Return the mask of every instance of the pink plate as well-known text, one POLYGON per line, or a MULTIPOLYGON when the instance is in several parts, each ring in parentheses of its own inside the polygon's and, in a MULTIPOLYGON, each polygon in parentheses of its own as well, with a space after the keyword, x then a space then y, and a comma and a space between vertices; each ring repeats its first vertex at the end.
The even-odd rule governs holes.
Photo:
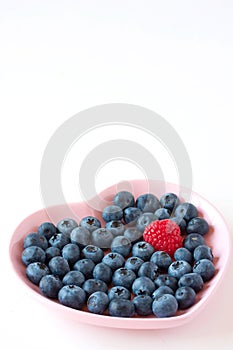
POLYGON ((101 211, 91 208, 90 204, 95 207, 101 203, 101 207, 106 205, 106 201, 110 201, 117 190, 117 186, 113 185, 102 192, 89 203, 73 203, 68 205, 61 205, 52 207, 47 210, 45 209, 39 210, 22 221, 13 234, 10 244, 10 257, 13 268, 23 286, 25 286, 38 301, 55 312, 59 317, 73 319, 82 322, 99 326, 130 329, 152 329, 169 328, 181 325, 189 321, 204 308, 220 284, 227 266, 230 254, 230 237, 228 229, 220 213, 206 200, 196 193, 192 192, 177 185, 153 180, 148 181, 142 180, 132 180, 130 183, 132 193, 136 197, 149 191, 159 197, 166 192, 173 192, 177 194, 181 200, 188 200, 192 203, 197 206, 199 213, 207 220, 210 225, 210 231, 205 237, 208 245, 212 248, 216 270, 215 276, 207 283, 205 283, 205 288, 197 294, 197 301, 193 307, 183 311, 179 311, 177 315, 169 318, 145 317, 121 318, 104 315, 97 315, 84 311, 77 310, 66 307, 55 301, 48 299, 41 295, 38 287, 34 285, 26 278, 25 271, 25 267, 21 261, 21 255, 23 248, 23 240, 26 235, 31 232, 35 232, 40 224, 45 221, 51 221, 51 216, 55 224, 60 220, 66 217, 68 212, 73 213, 72 217, 77 220, 77 216, 82 217, 89 215, 94 215, 101 219, 101 211))

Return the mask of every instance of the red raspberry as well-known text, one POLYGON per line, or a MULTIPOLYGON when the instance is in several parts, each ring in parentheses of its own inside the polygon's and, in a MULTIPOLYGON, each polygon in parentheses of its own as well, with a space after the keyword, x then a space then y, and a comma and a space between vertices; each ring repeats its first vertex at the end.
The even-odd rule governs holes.
POLYGON ((167 252, 172 258, 177 248, 182 247, 183 239, 181 235, 179 226, 171 220, 166 219, 164 220, 157 220, 148 225, 145 229, 143 235, 144 240, 149 243, 154 247, 155 251, 159 250, 167 252))

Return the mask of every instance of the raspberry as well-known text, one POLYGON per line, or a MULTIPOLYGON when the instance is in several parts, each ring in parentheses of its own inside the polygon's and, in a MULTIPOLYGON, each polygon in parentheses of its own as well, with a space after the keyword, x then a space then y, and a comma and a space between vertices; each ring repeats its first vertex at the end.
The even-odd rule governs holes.
POLYGON ((143 235, 144 240, 152 245, 156 251, 164 251, 168 253, 172 258, 175 251, 182 246, 183 239, 180 233, 180 229, 178 225, 173 221, 169 219, 163 220, 157 220, 149 224, 145 229, 143 235))

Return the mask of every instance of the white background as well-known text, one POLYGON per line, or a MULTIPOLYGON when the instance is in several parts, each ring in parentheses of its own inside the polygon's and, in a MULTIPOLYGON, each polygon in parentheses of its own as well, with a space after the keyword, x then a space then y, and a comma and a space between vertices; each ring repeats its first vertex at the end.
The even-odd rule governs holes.
MULTIPOLYGON (((40 165, 45 147, 56 129, 70 117, 82 110, 100 104, 118 102, 137 104, 155 111, 171 124, 183 141, 191 159, 193 171, 193 189, 213 203, 223 215, 231 230, 233 226, 232 211, 232 185, 233 173, 232 158, 233 140, 232 136, 233 98, 233 4, 232 0, 162 1, 63 1, 26 1, 0 0, 0 104, 1 126, 1 289, 1 347, 25 349, 107 349, 139 349, 153 347, 162 349, 211 348, 233 349, 232 321, 233 303, 232 265, 215 299, 211 301, 202 314, 181 328, 158 331, 133 331, 104 329, 60 319, 33 300, 20 287, 11 269, 8 256, 9 241, 15 228, 26 216, 43 207, 40 191, 40 165)), ((64 164, 62 181, 67 200, 79 200, 80 195, 77 184, 77 175, 83 156, 98 143, 111 138, 111 130, 100 130, 94 136, 90 134, 71 149, 64 164)), ((111 183, 132 177, 144 175, 135 165, 113 162, 102 167, 96 177, 97 191, 111 183)), ((178 180, 174 163, 158 141, 153 150, 164 171, 165 178, 172 182, 178 180)), ((135 132, 130 133, 130 139, 143 145, 144 140, 135 132)), ((122 126, 122 136, 128 135, 122 126)), ((145 147, 151 144, 145 141, 145 147)))

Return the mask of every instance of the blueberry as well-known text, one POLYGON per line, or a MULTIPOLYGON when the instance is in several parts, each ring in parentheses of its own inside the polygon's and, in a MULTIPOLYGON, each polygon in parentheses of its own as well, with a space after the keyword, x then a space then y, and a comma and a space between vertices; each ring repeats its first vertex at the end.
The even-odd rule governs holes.
POLYGON ((181 233, 182 234, 186 233, 186 227, 187 223, 186 222, 183 218, 179 217, 171 217, 170 219, 174 222, 180 227, 181 233))
POLYGON ((209 230, 209 225, 205 219, 199 217, 195 217, 189 221, 187 225, 186 230, 188 234, 193 233, 198 233, 202 235, 205 235, 209 230))
POLYGON ((197 233, 191 233, 185 238, 183 242, 183 246, 190 251, 193 252, 196 247, 200 245, 206 245, 206 244, 205 240, 203 236, 197 233))
POLYGON ((103 314, 107 308, 109 303, 109 299, 106 293, 105 293, 101 291, 97 291, 90 295, 87 301, 87 305, 88 311, 89 311, 95 314, 103 314))
POLYGON ((105 292, 105 294, 108 290, 108 287, 106 283, 104 281, 95 279, 88 279, 83 283, 82 288, 86 293, 89 297, 92 293, 99 291, 105 292))
POLYGON ((59 248, 55 247, 49 247, 45 250, 46 256, 46 261, 49 262, 53 257, 57 256, 61 256, 61 250, 59 248))
POLYGON ((53 275, 57 276, 61 278, 68 272, 70 271, 70 268, 67 260, 60 256, 55 256, 57 257, 53 257, 49 262, 49 268, 53 275))
POLYGON ((168 269, 168 273, 169 275, 174 277, 178 279, 185 274, 189 273, 192 271, 192 267, 191 266, 188 262, 183 260, 178 260, 180 261, 175 261, 170 265, 168 269))
POLYGON ((158 199, 155 195, 148 193, 147 194, 143 194, 138 197, 136 201, 136 207, 140 209, 143 212, 150 212, 154 213, 159 207, 160 209, 160 203, 158 199))
POLYGON ((37 285, 39 285, 39 283, 42 277, 46 275, 50 274, 49 268, 43 263, 39 262, 35 262, 30 264, 29 264, 26 269, 26 275, 29 280, 33 283, 37 285))
POLYGON ((112 282, 114 286, 122 286, 130 290, 133 283, 136 278, 136 274, 131 270, 124 267, 122 267, 118 269, 113 273, 112 282))
POLYGON ((148 261, 151 257, 154 252, 154 249, 152 245, 147 242, 143 241, 142 241, 135 243, 132 248, 132 256, 136 256, 140 258, 145 261, 148 261))
POLYGON ((96 217, 92 216, 87 216, 83 218, 82 218, 80 222, 80 226, 85 228, 89 230, 91 232, 92 232, 97 229, 101 227, 101 222, 96 217))
POLYGON ((74 220, 70 218, 66 218, 61 220, 57 223, 57 228, 59 232, 64 234, 70 237, 70 235, 73 229, 78 226, 78 223, 74 220))
POLYGON ((133 207, 135 204, 134 196, 130 192, 126 191, 120 191, 114 196, 113 200, 113 204, 120 207, 122 209, 124 209, 128 207, 133 207))
POLYGON ((108 229, 104 228, 98 228, 92 232, 92 244, 101 248, 106 249, 106 248, 110 248, 113 238, 113 234, 108 229))
POLYGON ((58 299, 60 303, 66 306, 76 309, 80 310, 84 306, 86 298, 86 295, 84 291, 81 287, 74 285, 66 285, 61 288, 58 294, 58 299))
POLYGON ((157 288, 161 286, 167 286, 171 288, 174 292, 177 288, 177 279, 174 277, 167 274, 160 274, 154 281, 155 285, 157 288))
POLYGON ((121 220, 123 217, 123 211, 119 206, 115 205, 110 205, 106 207, 103 210, 102 215, 102 217, 106 223, 107 222, 114 220, 121 220))
POLYGON ((204 282, 208 281, 214 276, 215 272, 215 267, 213 263, 208 259, 202 259, 198 261, 197 261, 194 266, 193 268, 193 272, 199 273, 201 276, 204 282))
POLYGON ((114 238, 112 242, 111 247, 112 252, 116 252, 120 254, 125 257, 127 257, 129 254, 131 250, 132 245, 130 240, 127 237, 123 236, 118 236, 114 238))
POLYGON ((80 248, 82 248, 87 245, 91 244, 91 234, 89 230, 87 228, 83 227, 75 227, 71 232, 70 237, 71 243, 77 244, 80 248))
POLYGON ((44 250, 46 250, 48 246, 48 242, 45 236, 32 232, 34 233, 30 233, 25 237, 24 242, 24 249, 30 246, 37 246, 43 249, 44 250))
POLYGON ((108 292, 109 301, 115 298, 120 299, 126 299, 130 300, 131 296, 131 295, 130 291, 126 288, 122 286, 115 286, 111 288, 110 288, 108 292))
POLYGON ((152 301, 153 301, 151 297, 147 295, 139 295, 135 297, 134 296, 133 302, 135 309, 135 311, 138 315, 143 316, 147 316, 151 314, 152 314, 152 301))
POLYGON ((137 229, 141 232, 144 232, 145 228, 152 222, 158 219, 156 215, 150 212, 147 212, 143 213, 138 217, 136 225, 137 229))
POLYGON ((173 295, 169 294, 164 294, 159 298, 154 300, 152 304, 152 310, 155 316, 156 316, 160 318, 175 316, 176 313, 178 309, 178 303, 176 299, 173 295))
POLYGON ((56 232, 57 234, 57 229, 55 225, 50 222, 43 222, 38 228, 38 234, 44 236, 48 241, 56 232))
POLYGON ((67 260, 70 265, 73 265, 78 259, 79 261, 80 255, 80 250, 78 246, 78 245, 72 243, 68 243, 70 244, 65 245, 62 250, 62 256, 67 260))
POLYGON ((148 277, 152 280, 156 280, 154 279, 157 278, 160 273, 159 267, 153 262, 151 261, 145 261, 140 267, 138 271, 138 275, 139 277, 144 276, 148 277))
POLYGON ((103 256, 104 258, 104 254, 103 250, 100 247, 93 245, 88 245, 82 250, 82 254, 84 258, 90 259, 96 264, 102 261, 103 256))
POLYGON ((203 259, 209 259, 211 261, 213 260, 213 256, 211 248, 205 245, 200 245, 194 249, 193 256, 196 261, 203 259))
POLYGON ((192 203, 186 202, 181 204, 180 204, 176 207, 174 215, 177 217, 179 217, 185 219, 186 221, 190 221, 192 218, 197 217, 198 213, 197 209, 192 203))
POLYGON ((159 268, 163 270, 167 270, 171 263, 172 263, 172 259, 169 254, 163 251, 157 251, 153 253, 150 259, 150 261, 156 264, 159 268))
POLYGON ((109 266, 112 270, 115 270, 123 266, 125 261, 123 256, 121 254, 113 252, 109 252, 111 253, 106 254, 102 260, 102 262, 109 266))
POLYGON ((194 290, 190 287, 186 286, 184 286, 177 289, 175 295, 176 301, 177 299, 179 309, 185 309, 192 306, 195 302, 196 298, 196 294, 194 290))
POLYGON ((125 267, 132 270, 136 273, 137 273, 140 267, 144 262, 144 260, 143 260, 138 257, 130 257, 126 260, 125 265, 125 267))
POLYGON ((134 304, 129 300, 125 299, 119 299, 115 298, 111 300, 109 304, 109 312, 110 316, 121 317, 132 317, 135 312, 134 304))
POLYGON ((154 214, 155 214, 158 220, 160 220, 169 219, 170 217, 170 211, 168 209, 164 208, 160 208, 156 210, 154 214))
POLYGON ((95 279, 99 279, 104 281, 105 283, 109 284, 111 282, 112 278, 112 270, 109 266, 102 262, 99 262, 94 268, 93 272, 93 276, 95 279))
POLYGON ((127 224, 134 222, 140 217, 141 213, 142 213, 140 209, 135 207, 129 207, 125 209, 124 208, 123 214, 124 222, 127 224))
POLYGON ((130 227, 128 228, 124 231, 124 236, 127 238, 133 243, 137 242, 137 241, 142 239, 142 235, 144 234, 135 227, 130 227))
POLYGON ((25 248, 22 253, 21 258, 24 265, 27 266, 31 263, 36 262, 40 262, 45 263, 46 259, 46 255, 44 250, 41 248, 37 246, 30 246, 26 248, 25 248))
POLYGON ((119 220, 114 220, 107 222, 105 226, 112 234, 114 237, 119 236, 124 234, 125 228, 124 224, 119 220))
POLYGON ((165 193, 160 199, 160 203, 163 208, 167 209, 171 212, 173 211, 175 207, 179 204, 179 199, 176 194, 172 193, 165 193))
POLYGON ((74 264, 73 269, 74 270, 82 272, 86 279, 87 278, 91 278, 93 276, 93 272, 95 265, 95 263, 90 259, 88 259, 84 258, 79 260, 74 264))
POLYGON ((175 252, 174 255, 175 260, 180 261, 178 260, 183 260, 189 262, 187 263, 192 264, 193 260, 193 256, 191 252, 187 249, 183 247, 178 248, 175 252))
POLYGON ((149 278, 145 276, 143 276, 135 279, 132 285, 132 292, 136 295, 152 295, 155 289, 155 286, 152 280, 149 278))
POLYGON ((161 297, 161 296, 165 294, 169 294, 174 295, 174 293, 173 289, 165 285, 161 286, 153 292, 152 297, 153 299, 157 299, 161 297))
POLYGON ((187 274, 186 274, 181 277, 178 282, 178 286, 180 287, 187 286, 193 288, 196 293, 202 290, 204 286, 204 283, 202 278, 200 274, 192 272, 187 274))
POLYGON ((82 272, 75 270, 71 270, 73 271, 70 271, 63 277, 62 282, 65 285, 70 285, 70 284, 79 286, 80 287, 81 287, 85 280, 85 277, 82 272))
POLYGON ((62 249, 66 244, 70 243, 70 240, 68 236, 62 233, 57 233, 51 237, 49 241, 50 245, 57 248, 62 249))
POLYGON ((41 278, 39 285, 40 290, 43 295, 49 298, 54 298, 55 300, 58 296, 58 294, 59 290, 64 286, 59 278, 59 277, 49 274, 50 275, 45 275, 45 276, 41 278))

